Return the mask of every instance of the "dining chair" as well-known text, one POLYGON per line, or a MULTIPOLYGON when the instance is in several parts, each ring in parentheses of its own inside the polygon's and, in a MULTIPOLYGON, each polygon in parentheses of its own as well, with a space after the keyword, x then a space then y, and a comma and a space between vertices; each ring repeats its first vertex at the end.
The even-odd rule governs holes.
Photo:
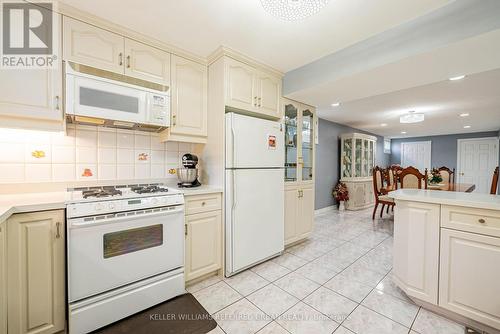
POLYGON ((449 183, 455 183, 455 168, 452 169, 452 170, 447 167, 443 166, 439 168, 438 169, 438 170, 440 174, 443 179, 443 182, 448 184, 449 183))
POLYGON ((494 171, 493 176, 490 192, 490 194, 495 195, 497 194, 497 190, 499 178, 499 167, 497 166, 494 171))
POLYGON ((384 172, 385 179, 387 183, 387 188, 392 190, 396 190, 397 188, 397 184, 396 180, 395 171, 392 167, 389 167, 385 169, 384 172))
POLYGON ((390 207, 394 207, 395 204, 393 199, 389 198, 387 195, 387 190, 383 186, 383 170, 377 166, 373 168, 372 178, 373 176, 373 183, 375 199, 375 205, 374 210, 372 216, 372 220, 374 220, 377 209, 380 203, 382 206, 380 214, 381 218, 383 215, 384 209, 387 204, 387 212, 390 207))
POLYGON ((402 189, 406 188, 415 189, 422 189, 422 187, 427 190, 427 180, 428 172, 426 168, 424 175, 417 169, 413 166, 409 166, 409 167, 402 169, 398 176, 400 183, 402 189))

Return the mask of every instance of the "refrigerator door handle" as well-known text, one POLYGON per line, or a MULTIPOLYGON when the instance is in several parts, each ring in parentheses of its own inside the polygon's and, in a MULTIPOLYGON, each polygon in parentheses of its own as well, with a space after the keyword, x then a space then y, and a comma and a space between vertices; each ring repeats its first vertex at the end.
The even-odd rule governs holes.
POLYGON ((235 133, 233 125, 233 122, 231 122, 231 126, 232 142, 232 165, 231 165, 234 169, 235 165, 235 142, 236 140, 235 133))

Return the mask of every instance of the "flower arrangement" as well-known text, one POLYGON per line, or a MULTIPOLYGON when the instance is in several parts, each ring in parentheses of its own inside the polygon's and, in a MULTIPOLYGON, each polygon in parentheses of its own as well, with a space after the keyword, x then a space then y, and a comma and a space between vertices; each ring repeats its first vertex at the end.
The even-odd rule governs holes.
POLYGON ((341 202, 349 200, 349 195, 347 187, 344 182, 339 182, 335 187, 332 194, 336 201, 341 202))
POLYGON ((428 176, 429 183, 434 184, 438 184, 442 182, 443 180, 443 179, 438 169, 437 168, 433 168, 431 172, 428 176))

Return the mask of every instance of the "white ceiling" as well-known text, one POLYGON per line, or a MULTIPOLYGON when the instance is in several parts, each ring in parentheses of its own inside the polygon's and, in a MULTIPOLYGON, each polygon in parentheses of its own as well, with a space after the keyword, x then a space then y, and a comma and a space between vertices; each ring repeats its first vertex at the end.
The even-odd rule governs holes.
POLYGON ((284 72, 294 69, 434 10, 452 1, 450 0, 330 0, 328 4, 319 14, 299 22, 290 22, 278 20, 263 10, 259 0, 91 0, 61 0, 65 3, 115 23, 194 53, 205 58, 221 45, 227 46, 284 72))
POLYGON ((467 76, 464 80, 454 81, 446 80, 436 83, 362 99, 345 103, 322 114, 323 118, 365 130, 383 136, 395 138, 488 131, 498 131, 500 127, 500 69, 467 76), (399 117, 411 110, 425 114, 425 121, 421 123, 409 124, 399 124, 399 117), (460 113, 469 113, 470 117, 459 117, 460 113), (470 129, 464 129, 464 125, 471 125, 470 129), (407 135, 402 135, 400 131, 406 131, 407 135), (387 127, 382 127, 381 123, 386 123, 387 127))

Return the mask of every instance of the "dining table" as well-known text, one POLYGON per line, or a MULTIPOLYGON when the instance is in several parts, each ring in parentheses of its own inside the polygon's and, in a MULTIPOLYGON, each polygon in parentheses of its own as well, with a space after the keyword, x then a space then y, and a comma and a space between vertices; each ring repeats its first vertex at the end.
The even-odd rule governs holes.
MULTIPOLYGON (((475 184, 463 183, 445 183, 441 184, 437 184, 433 185, 428 183, 427 190, 449 191, 452 192, 459 192, 470 193, 474 191, 476 187, 475 184)), ((393 187, 391 187, 387 188, 386 186, 386 192, 397 190, 393 187)), ((399 182, 398 183, 398 189, 400 189, 401 188, 399 182)))

